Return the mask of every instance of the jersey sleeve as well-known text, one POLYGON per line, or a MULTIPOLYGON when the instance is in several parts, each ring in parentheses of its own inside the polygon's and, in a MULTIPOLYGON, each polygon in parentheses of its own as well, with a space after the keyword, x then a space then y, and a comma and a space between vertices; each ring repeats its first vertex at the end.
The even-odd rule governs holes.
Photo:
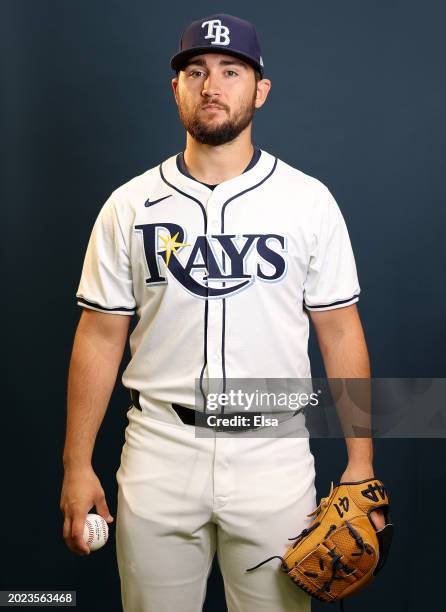
POLYGON ((311 253, 304 289, 304 304, 307 310, 312 311, 328 310, 351 305, 358 301, 360 290, 354 256, 347 228, 344 219, 336 201, 328 189, 324 188, 323 204, 321 213, 314 239, 314 247, 311 253))
POLYGON ((78 305, 85 308, 113 314, 131 315, 135 313, 136 304, 133 292, 133 286, 130 259, 113 200, 109 198, 102 207, 92 229, 84 260, 80 281, 76 295, 78 305))

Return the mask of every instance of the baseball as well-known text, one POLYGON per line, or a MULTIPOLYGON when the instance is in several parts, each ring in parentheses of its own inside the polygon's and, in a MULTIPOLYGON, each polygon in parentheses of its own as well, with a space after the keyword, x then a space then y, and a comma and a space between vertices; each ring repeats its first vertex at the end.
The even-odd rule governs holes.
POLYGON ((85 542, 89 547, 91 551, 95 551, 104 546, 108 539, 108 525, 104 518, 97 514, 87 514, 86 521, 85 521, 83 538, 85 542))

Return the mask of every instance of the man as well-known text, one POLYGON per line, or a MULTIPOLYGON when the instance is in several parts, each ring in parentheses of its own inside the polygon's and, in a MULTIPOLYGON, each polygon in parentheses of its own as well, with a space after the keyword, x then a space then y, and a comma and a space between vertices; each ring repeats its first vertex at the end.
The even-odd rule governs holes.
MULTIPOLYGON (((123 384, 131 390, 132 404, 118 475, 117 550, 124 611, 129 612, 176 610, 195 612, 202 609, 206 580, 216 551, 223 575, 228 609, 234 612, 309 610, 311 600, 283 575, 267 567, 248 575, 245 568, 288 545, 288 539, 309 524, 307 516, 315 507, 314 462, 307 437, 275 433, 269 437, 226 435, 197 436, 193 426, 195 413, 208 411, 206 400, 210 380, 311 378, 307 349, 309 315, 315 327, 328 378, 370 377, 367 350, 356 306, 360 289, 346 226, 335 200, 324 185, 251 144, 252 115, 265 103, 272 83, 263 75, 263 63, 255 27, 231 15, 215 15, 192 23, 183 33, 179 52, 171 59, 173 93, 187 137, 185 150, 117 189, 101 209, 90 239, 76 299, 83 310, 75 338, 69 373, 67 427, 61 507, 65 515, 64 537, 69 548, 80 555, 90 553, 82 538, 84 516, 93 506, 108 522, 112 521, 102 488, 91 464, 94 442, 110 398, 125 345, 131 315, 137 314, 137 323, 130 339, 132 358, 123 375, 123 384)), ((351 438, 347 440, 348 464, 340 480, 358 480, 373 477, 371 440, 351 438)), ((377 527, 382 526, 382 516, 376 513, 377 527)))

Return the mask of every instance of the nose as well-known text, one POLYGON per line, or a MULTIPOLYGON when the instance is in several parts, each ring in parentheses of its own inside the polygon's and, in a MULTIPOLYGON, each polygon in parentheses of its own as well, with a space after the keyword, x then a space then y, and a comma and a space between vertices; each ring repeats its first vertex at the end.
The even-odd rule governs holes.
POLYGON ((215 74, 211 75, 211 73, 209 73, 206 79, 203 84, 202 95, 204 97, 214 97, 220 95, 220 87, 218 81, 215 74))

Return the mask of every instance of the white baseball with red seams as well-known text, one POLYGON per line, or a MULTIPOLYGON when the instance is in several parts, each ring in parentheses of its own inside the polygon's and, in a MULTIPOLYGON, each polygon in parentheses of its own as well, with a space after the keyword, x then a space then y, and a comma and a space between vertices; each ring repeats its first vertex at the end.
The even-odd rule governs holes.
POLYGON ((85 542, 89 547, 91 551, 95 551, 104 546, 108 539, 108 525, 104 518, 97 514, 92 513, 87 515, 84 527, 84 531, 83 538, 85 542))

